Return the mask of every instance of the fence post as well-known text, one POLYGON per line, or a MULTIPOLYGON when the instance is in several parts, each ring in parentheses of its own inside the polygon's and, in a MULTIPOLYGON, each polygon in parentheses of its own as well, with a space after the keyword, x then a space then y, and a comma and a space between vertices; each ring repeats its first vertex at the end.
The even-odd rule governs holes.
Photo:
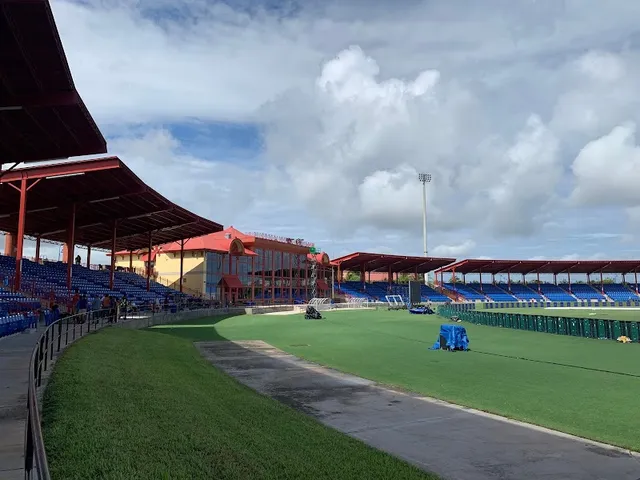
MULTIPOLYGON (((48 370, 47 369, 48 361, 48 351, 44 349, 43 353, 44 353, 43 357, 44 363, 44 371, 48 370)), ((45 338, 43 344, 46 348, 48 348, 49 340, 49 331, 48 329, 45 333, 45 338)))
POLYGON ((60 351, 61 345, 62 327, 61 322, 58 322, 58 334, 57 349, 58 353, 60 351))

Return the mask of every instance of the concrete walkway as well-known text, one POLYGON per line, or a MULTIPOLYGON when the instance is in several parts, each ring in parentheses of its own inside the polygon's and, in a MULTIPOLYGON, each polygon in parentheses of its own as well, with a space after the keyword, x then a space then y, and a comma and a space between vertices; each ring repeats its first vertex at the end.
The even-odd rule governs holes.
POLYGON ((417 396, 405 394, 377 386, 371 381, 318 366, 278 350, 262 342, 203 342, 195 344, 203 355, 215 365, 248 386, 315 417, 323 423, 363 441, 379 449, 393 454, 446 479, 465 480, 549 479, 580 480, 640 480, 640 458, 620 449, 464 408, 417 396))
POLYGON ((40 327, 36 332, 16 334, 8 337, 0 338, 0 433, 0 479, 5 480, 24 479, 24 449, 25 427, 27 412, 26 406, 28 370, 31 352, 44 327, 40 327))

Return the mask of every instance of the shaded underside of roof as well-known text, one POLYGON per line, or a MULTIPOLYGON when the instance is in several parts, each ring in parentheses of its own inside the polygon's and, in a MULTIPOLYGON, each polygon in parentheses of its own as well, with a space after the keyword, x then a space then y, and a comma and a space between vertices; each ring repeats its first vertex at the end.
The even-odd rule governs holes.
POLYGON ((569 273, 584 274, 601 273, 619 274, 635 272, 640 270, 640 260, 496 260, 466 259, 444 267, 436 273, 478 274, 482 273, 495 274, 504 273, 527 274, 535 273, 546 274, 556 274, 569 273))
POLYGON ((448 258, 419 257, 356 252, 352 254, 335 259, 331 263, 338 266, 343 270, 354 271, 361 271, 364 267, 364 271, 371 272, 379 271, 397 273, 426 273, 438 269, 455 261, 455 259, 448 258))
POLYGON ((71 218, 75 207, 75 243, 110 250, 114 221, 116 230, 116 250, 135 250, 149 247, 149 232, 152 232, 152 243, 156 245, 204 235, 222 230, 221 225, 201 217, 173 203, 149 187, 116 157, 57 164, 14 170, 0 178, 0 230, 12 233, 17 233, 20 194, 13 186, 20 187, 23 177, 31 188, 27 191, 25 234, 31 236, 59 242, 66 242, 71 218))
POLYGON ((106 141, 76 90, 48 0, 0 0, 0 158, 3 163, 28 162, 77 156, 106 153, 106 141))

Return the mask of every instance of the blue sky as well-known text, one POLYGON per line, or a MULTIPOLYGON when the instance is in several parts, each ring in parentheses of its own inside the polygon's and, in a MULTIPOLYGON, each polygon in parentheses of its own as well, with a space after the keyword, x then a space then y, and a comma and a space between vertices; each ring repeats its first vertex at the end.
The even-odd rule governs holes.
POLYGON ((52 0, 52 7, 78 89, 109 141, 110 152, 121 156, 144 180, 173 200, 216 221, 243 229, 305 238, 316 243, 333 257, 358 250, 420 254, 422 249, 419 172, 431 172, 434 179, 428 190, 430 254, 455 257, 530 258, 638 258, 637 241, 640 225, 640 151, 635 137, 640 109, 638 35, 640 4, 626 0, 592 3, 576 1, 504 0, 450 2, 443 0, 392 2, 339 1, 311 2, 188 1, 52 0))

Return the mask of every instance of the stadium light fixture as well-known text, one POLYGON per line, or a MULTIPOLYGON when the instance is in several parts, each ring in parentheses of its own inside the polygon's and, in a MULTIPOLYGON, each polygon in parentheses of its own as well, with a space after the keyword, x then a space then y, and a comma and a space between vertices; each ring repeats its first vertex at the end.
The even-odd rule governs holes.
MULTIPOLYGON (((431 182, 432 178, 432 175, 428 173, 419 173, 418 178, 422 185, 422 196, 423 218, 423 246, 424 256, 427 257, 428 255, 427 242, 427 227, 426 192, 426 184, 431 182)), ((428 273, 425 273, 424 278, 425 285, 428 283, 428 273)))
POLYGON ((51 180, 65 178, 85 175, 85 172, 75 172, 77 173, 72 173, 59 175, 49 176, 45 177, 45 180, 51 180))

